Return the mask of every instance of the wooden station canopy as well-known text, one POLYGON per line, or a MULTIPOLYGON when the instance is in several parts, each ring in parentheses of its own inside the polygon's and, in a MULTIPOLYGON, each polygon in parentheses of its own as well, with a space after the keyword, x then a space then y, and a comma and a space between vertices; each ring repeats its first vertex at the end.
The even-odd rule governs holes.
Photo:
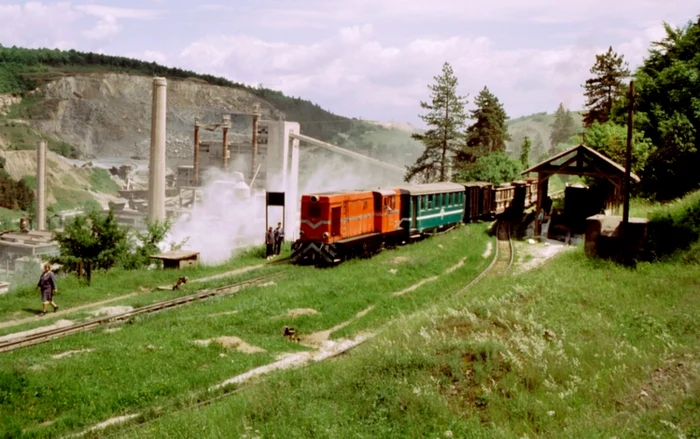
MULTIPOLYGON (((624 186, 625 168, 602 154, 583 144, 579 144, 548 159, 522 172, 523 176, 534 171, 538 174, 538 185, 537 212, 541 211, 542 201, 548 194, 548 179, 555 174, 586 176, 606 179, 611 182, 614 188, 614 192, 609 200, 611 205, 619 205, 624 186)), ((631 172, 631 181, 640 182, 639 177, 631 172)), ((536 234, 540 234, 540 223, 536 220, 536 234)))

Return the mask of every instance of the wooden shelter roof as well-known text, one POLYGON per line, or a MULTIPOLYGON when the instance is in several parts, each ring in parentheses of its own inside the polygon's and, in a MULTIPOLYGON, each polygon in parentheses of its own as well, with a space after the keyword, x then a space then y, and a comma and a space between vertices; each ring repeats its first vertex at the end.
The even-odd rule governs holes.
MULTIPOLYGON (((522 172, 523 175, 533 172, 550 175, 558 174, 577 175, 582 176, 601 177, 613 180, 624 179, 625 172, 625 168, 604 155, 582 144, 579 144, 548 159, 522 172)), ((631 179, 636 182, 640 182, 640 178, 635 174, 631 173, 631 179)))

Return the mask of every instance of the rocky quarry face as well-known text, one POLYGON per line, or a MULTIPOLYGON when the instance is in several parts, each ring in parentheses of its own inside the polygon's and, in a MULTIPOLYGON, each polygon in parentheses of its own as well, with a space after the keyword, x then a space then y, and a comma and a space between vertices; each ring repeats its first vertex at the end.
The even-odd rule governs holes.
MULTIPOLYGON (((152 88, 152 77, 110 73, 67 76, 44 85, 29 94, 38 102, 30 121, 34 128, 76 146, 84 157, 148 157, 150 146, 152 88)), ((195 117, 201 124, 221 122, 222 114, 232 114, 229 135, 231 141, 249 141, 252 134, 251 117, 234 113, 252 113, 255 103, 259 104, 261 119, 279 119, 283 115, 268 102, 244 90, 210 85, 194 80, 169 80, 167 90, 167 129, 166 152, 169 161, 192 158, 193 154, 193 134, 195 117)), ((202 140, 221 138, 221 130, 210 132, 200 129, 202 140)))

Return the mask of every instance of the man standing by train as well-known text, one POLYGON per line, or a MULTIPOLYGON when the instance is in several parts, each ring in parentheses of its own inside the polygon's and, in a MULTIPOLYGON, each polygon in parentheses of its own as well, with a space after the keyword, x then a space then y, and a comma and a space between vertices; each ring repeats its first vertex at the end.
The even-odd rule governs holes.
POLYGON ((274 236, 275 244, 274 252, 275 256, 280 254, 282 244, 284 240, 284 231, 282 227, 281 222, 278 222, 277 227, 274 232, 274 236))

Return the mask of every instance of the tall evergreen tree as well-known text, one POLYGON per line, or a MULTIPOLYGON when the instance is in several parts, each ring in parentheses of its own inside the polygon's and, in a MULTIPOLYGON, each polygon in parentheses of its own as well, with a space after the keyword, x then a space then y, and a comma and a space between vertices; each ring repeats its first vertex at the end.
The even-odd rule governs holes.
POLYGON ((476 109, 470 111, 470 118, 476 121, 466 129, 466 146, 458 156, 461 166, 467 168, 480 157, 496 152, 505 152, 505 142, 511 139, 505 123, 508 117, 502 105, 496 96, 491 93, 485 85, 475 99, 476 109))
POLYGON ((465 96, 458 96, 457 91, 458 81, 450 64, 446 62, 443 66, 441 75, 434 77, 436 84, 428 86, 431 91, 431 103, 421 102, 420 106, 424 109, 428 110, 427 114, 418 116, 430 127, 425 133, 411 135, 414 139, 422 142, 426 148, 413 166, 407 167, 405 181, 410 181, 413 177, 421 176, 423 181, 427 182, 436 181, 446 181, 449 177, 447 173, 450 163, 462 144, 462 132, 464 128, 466 117, 464 107, 467 101, 465 96))
POLYGON ((529 157, 531 149, 531 143, 530 138, 526 136, 523 141, 521 150, 520 161, 522 165, 523 169, 527 169, 529 166, 529 157))
POLYGON ((610 46, 608 50, 605 54, 596 55, 596 61, 589 72, 595 76, 587 80, 584 86, 585 90, 584 94, 587 99, 585 106, 589 109, 584 116, 584 125, 589 128, 595 120, 600 123, 604 123, 608 121, 614 104, 624 95, 625 89, 623 80, 631 75, 627 64, 624 60, 623 55, 618 55, 610 46))
POLYGON ((577 129, 575 121, 569 110, 564 108, 563 103, 560 104, 554 115, 555 118, 551 126, 552 132, 551 130, 550 139, 552 147, 565 142, 572 136, 575 134, 577 129))

